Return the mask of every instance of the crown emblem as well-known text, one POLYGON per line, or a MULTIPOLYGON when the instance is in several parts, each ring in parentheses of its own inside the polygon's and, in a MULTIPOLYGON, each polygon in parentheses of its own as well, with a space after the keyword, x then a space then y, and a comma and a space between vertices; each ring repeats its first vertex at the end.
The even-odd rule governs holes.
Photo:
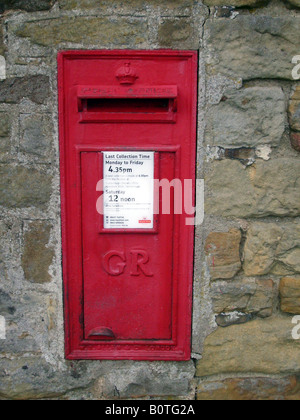
POLYGON ((131 63, 127 62, 122 67, 118 69, 116 73, 116 77, 122 85, 129 85, 134 84, 139 77, 135 69, 131 67, 131 63))

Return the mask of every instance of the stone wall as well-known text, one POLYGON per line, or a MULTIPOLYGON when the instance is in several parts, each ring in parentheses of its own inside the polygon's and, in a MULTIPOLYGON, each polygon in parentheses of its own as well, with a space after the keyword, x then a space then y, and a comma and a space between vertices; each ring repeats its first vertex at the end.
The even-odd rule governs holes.
POLYGON ((6 322, 6 340, 0 338, 0 399, 109 399, 151 398, 214 399, 300 399, 300 341, 293 338, 294 316, 300 314, 300 86, 292 74, 294 57, 300 55, 300 0, 294 0, 147 0, 2 0, 0 7, 0 53, 1 57, 0 106, 0 315, 6 322), (77 361, 68 363, 64 358, 64 340, 62 294, 59 169, 56 59, 58 50, 75 49, 111 49, 118 48, 149 49, 166 48, 199 50, 198 177, 206 180, 205 221, 196 230, 192 360, 187 362, 77 361))

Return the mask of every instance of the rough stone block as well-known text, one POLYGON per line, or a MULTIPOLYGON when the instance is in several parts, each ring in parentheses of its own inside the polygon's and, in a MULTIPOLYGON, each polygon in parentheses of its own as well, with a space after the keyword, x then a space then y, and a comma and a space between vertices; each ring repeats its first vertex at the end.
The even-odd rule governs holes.
POLYGON ((225 18, 216 20, 212 19, 207 22, 206 27, 207 63, 207 69, 210 74, 214 74, 218 73, 230 75, 236 78, 240 77, 246 80, 259 79, 282 79, 293 80, 292 73, 293 65, 291 61, 293 57, 299 54, 300 35, 299 26, 299 17, 283 16, 279 17, 246 15, 242 15, 235 18, 234 20, 225 18))
POLYGON ((297 87, 291 98, 289 106, 289 118, 291 129, 294 131, 300 131, 300 86, 297 86, 297 87))
POLYGON ((145 15, 152 10, 159 10, 160 15, 165 16, 175 15, 178 16, 186 16, 191 14, 192 6, 195 6, 195 0, 164 0, 163 2, 159 0, 120 0, 116 2, 112 2, 111 0, 58 0, 58 2, 60 9, 65 10, 83 9, 101 11, 101 13, 112 13, 122 15, 145 15))
POLYGON ((267 4, 270 0, 205 0, 202 2, 206 5, 211 6, 224 6, 243 7, 254 7, 267 4))
POLYGON ((292 146, 295 150, 300 151, 300 133, 293 133, 292 131, 291 136, 291 142, 292 146))
MULTIPOLYGON (((4 55, 5 49, 4 41, 3 28, 3 22, 0 18, 0 55, 4 55)), ((1 14, 1 9, 0 12, 1 14)))
POLYGON ((22 98, 27 98, 36 103, 41 104, 45 103, 49 96, 50 87, 49 82, 49 77, 42 75, 37 75, 35 76, 26 76, 22 78, 11 78, 0 82, 0 102, 12 103, 16 103, 20 102, 22 98))
POLYGON ((6 152, 10 150, 10 118, 8 114, 0 112, 0 152, 6 152))
POLYGON ((1 0, 0 9, 0 13, 4 12, 6 10, 15 10, 20 9, 29 12, 41 11, 48 10, 52 7, 55 1, 56 0, 25 0, 27 1, 21 0, 1 0))
POLYGON ((205 342, 203 357, 197 364, 197 376, 201 377, 221 374, 242 373, 277 374, 289 374, 292 372, 298 372, 299 367, 300 349, 300 341, 294 340, 292 336, 293 325, 291 316, 278 316, 265 319, 258 319, 246 324, 231 326, 227 328, 219 328, 214 332, 208 336, 205 342))
POLYGON ((17 36, 29 39, 32 43, 44 46, 55 46, 64 43, 72 43, 89 45, 91 44, 99 46, 123 46, 136 48, 146 42, 148 30, 146 22, 140 19, 128 18, 120 18, 90 17, 75 16, 71 17, 62 17, 55 19, 36 21, 32 21, 14 25, 12 30, 17 36))
POLYGON ((272 273, 279 275, 283 275, 300 272, 300 225, 296 221, 295 223, 286 223, 282 225, 274 223, 255 223, 250 226, 245 244, 244 253, 244 261, 243 268, 247 276, 265 275, 272 273))
POLYGON ((206 199, 206 214, 216 215, 226 217, 254 217, 277 216, 300 216, 300 161, 296 159, 281 158, 268 161, 258 160, 255 165, 247 168, 237 161, 231 160, 216 161, 211 165, 212 169, 206 177, 206 186, 207 190, 206 199))
POLYGON ((300 314, 300 277, 286 277, 281 279, 279 288, 280 292, 281 304, 281 310, 284 312, 294 314, 300 314))
POLYGON ((199 385, 197 389, 197 400, 210 401, 256 401, 260 400, 264 401, 268 400, 272 401, 277 400, 291 400, 298 401, 300 398, 300 386, 298 376, 289 376, 284 378, 271 378, 267 377, 247 378, 231 378, 217 381, 209 380, 202 382, 199 385))
POLYGON ((20 119, 21 131, 20 150, 24 152, 39 156, 46 156, 51 149, 52 143, 52 127, 50 117, 47 115, 29 115, 23 114, 20 119))
POLYGON ((210 145, 219 146, 226 148, 253 147, 265 144, 270 144, 276 147, 280 142, 285 131, 286 115, 286 105, 284 93, 281 88, 274 87, 274 88, 253 87, 235 91, 226 92, 220 104, 211 108, 208 114, 207 137, 207 141, 210 145))
POLYGON ((173 19, 164 19, 160 24, 158 31, 158 41, 161 46, 166 47, 194 48, 198 48, 200 40, 196 37, 192 23, 190 19, 183 18, 179 19, 173 19))
POLYGON ((16 167, 8 165, 0 165, 0 188, 1 192, 0 199, 0 206, 11 208, 34 207, 43 208, 50 201, 52 177, 46 173, 33 169, 20 166, 16 167))
POLYGON ((49 268, 52 263, 54 256, 54 252, 52 248, 48 246, 50 238, 51 226, 47 221, 34 221, 27 226, 24 235, 24 248, 22 258, 22 268, 23 268, 26 280, 35 283, 47 283, 51 281, 51 277, 49 273, 49 268))
POLYGON ((287 0, 288 3, 292 6, 294 6, 300 8, 300 0, 287 0))
POLYGON ((206 241, 205 250, 212 280, 221 279, 230 279, 234 277, 241 268, 240 251, 241 235, 241 231, 236 229, 232 229, 228 232, 223 233, 221 232, 214 232, 209 235, 206 241))
POLYGON ((214 311, 219 314, 235 311, 246 313, 249 313, 263 317, 271 316, 272 314, 274 291, 274 284, 272 280, 245 278, 245 279, 228 283, 229 282, 223 282, 213 283, 211 286, 211 293, 214 311))

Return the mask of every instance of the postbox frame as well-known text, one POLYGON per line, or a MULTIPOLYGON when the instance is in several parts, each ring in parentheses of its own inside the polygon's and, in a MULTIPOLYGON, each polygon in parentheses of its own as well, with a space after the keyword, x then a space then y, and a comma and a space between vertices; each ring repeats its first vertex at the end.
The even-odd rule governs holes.
MULTIPOLYGON (((191 158, 190 176, 195 181, 196 163, 197 109, 197 83, 198 53, 193 51, 156 50, 146 51, 114 50, 72 51, 58 52, 58 90, 60 159, 61 182, 61 201, 63 268, 65 320, 65 348, 66 358, 70 360, 86 359, 101 360, 190 360, 191 350, 192 303, 193 289, 193 264, 194 228, 190 227, 187 239, 191 247, 188 259, 186 261, 186 280, 179 284, 175 281, 175 287, 181 287, 183 292, 179 297, 181 309, 180 314, 177 313, 173 327, 173 340, 157 340, 154 344, 142 340, 136 343, 132 341, 117 343, 95 343, 83 339, 83 273, 82 248, 82 234, 81 227, 77 225, 74 235, 78 238, 77 244, 69 243, 67 220, 69 210, 67 196, 71 195, 80 205, 75 211, 78 219, 81 217, 81 187, 73 191, 68 191, 68 157, 66 143, 68 136, 68 127, 65 120, 65 108, 66 110, 64 84, 65 80, 64 67, 65 60, 72 60, 78 58, 88 59, 98 57, 127 57, 137 56, 141 58, 154 56, 177 57, 184 57, 190 60, 192 69, 191 80, 193 87, 191 125, 190 130, 195 146, 190 152, 191 158), (181 330, 179 339, 176 331, 181 330)), ((175 153, 176 159, 180 159, 180 147, 157 144, 149 146, 139 145, 135 148, 130 146, 129 150, 144 151, 171 152, 175 153)), ((76 145, 76 162, 71 163, 80 169, 81 165, 81 154, 85 152, 99 152, 99 147, 92 145, 77 146, 76 145)), ((120 147, 106 146, 101 146, 101 151, 116 151, 120 147)), ((80 170, 78 170, 76 184, 81 186, 80 170)), ((178 297, 179 293, 175 289, 174 296, 178 297)), ((177 305, 177 300, 172 304, 177 305)))

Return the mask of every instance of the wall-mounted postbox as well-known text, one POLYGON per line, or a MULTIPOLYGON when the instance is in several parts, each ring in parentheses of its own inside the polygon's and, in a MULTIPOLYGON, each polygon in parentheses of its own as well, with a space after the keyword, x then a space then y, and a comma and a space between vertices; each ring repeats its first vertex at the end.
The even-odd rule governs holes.
POLYGON ((59 108, 62 206, 63 256, 65 293, 66 354, 68 359, 187 360, 190 355, 194 226, 188 223, 184 207, 182 214, 175 210, 173 181, 195 180, 196 118, 197 90, 197 53, 181 51, 72 51, 60 53, 58 62, 59 82, 59 108), (158 183, 163 180, 170 183, 169 195, 170 199, 169 211, 162 211, 163 192, 158 183))

